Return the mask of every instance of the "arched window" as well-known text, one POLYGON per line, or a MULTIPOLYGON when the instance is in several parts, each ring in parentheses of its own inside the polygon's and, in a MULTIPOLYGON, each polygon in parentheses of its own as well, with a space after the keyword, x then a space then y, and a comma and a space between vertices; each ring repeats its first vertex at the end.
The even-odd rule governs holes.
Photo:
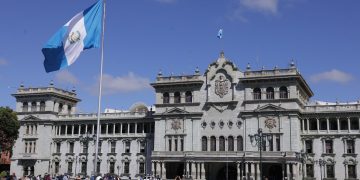
POLYGON ((185 101, 188 103, 191 103, 192 101, 192 92, 188 91, 185 93, 186 99, 185 97, 185 101))
POLYGON ((285 99, 289 98, 288 97, 288 91, 286 87, 285 86, 281 86, 283 87, 280 87, 279 91, 280 89, 280 98, 285 99))
POLYGON ((225 138, 222 136, 220 136, 219 139, 219 151, 225 151, 225 138))
POLYGON ((40 111, 45 111, 45 103, 46 102, 42 101, 40 103, 40 111))
POLYGON ((35 112, 36 110, 36 102, 32 102, 31 105, 31 112, 35 112))
POLYGON ((208 137, 204 136, 202 138, 202 151, 207 151, 207 138, 208 137))
POLYGON ((243 137, 242 136, 238 136, 237 139, 237 151, 243 151, 243 137))
POLYGON ((210 139, 210 150, 212 151, 216 151, 216 139, 213 135, 210 139))
POLYGON ((260 100, 261 98, 261 89, 259 88, 254 88, 253 93, 253 99, 256 100, 260 100))
POLYGON ((67 113, 70 114, 71 114, 72 106, 70 105, 68 105, 68 109, 67 113))
POLYGON ((174 95, 174 103, 181 103, 181 99, 180 92, 175 92, 174 95))
POLYGON ((228 139, 228 151, 234 151, 234 138, 231 136, 229 136, 228 139))
POLYGON ((28 112, 28 102, 23 102, 22 112, 23 111, 24 112, 28 112))
POLYGON ((164 93, 163 94, 163 103, 165 104, 169 103, 169 94, 170 93, 166 92, 164 93))
POLYGON ((63 110, 63 105, 64 104, 60 103, 58 108, 58 112, 61 113, 63 110))
POLYGON ((266 95, 267 99, 274 99, 274 88, 272 87, 268 87, 266 90, 266 95))

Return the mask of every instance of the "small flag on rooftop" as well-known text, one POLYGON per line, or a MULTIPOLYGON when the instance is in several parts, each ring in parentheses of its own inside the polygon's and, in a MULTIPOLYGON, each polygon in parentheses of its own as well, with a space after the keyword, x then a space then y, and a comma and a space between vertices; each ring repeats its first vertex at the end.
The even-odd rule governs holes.
POLYGON ((80 54, 83 50, 92 48, 96 48, 100 47, 101 31, 103 8, 103 1, 99 0, 98 2, 94 4, 90 7, 81 12, 76 15, 53 35, 47 42, 42 49, 42 54, 43 52, 45 58, 44 65, 46 72, 50 72, 59 70, 69 66, 78 58, 80 54))
POLYGON ((223 29, 219 29, 217 36, 219 39, 222 39, 223 33, 223 29))

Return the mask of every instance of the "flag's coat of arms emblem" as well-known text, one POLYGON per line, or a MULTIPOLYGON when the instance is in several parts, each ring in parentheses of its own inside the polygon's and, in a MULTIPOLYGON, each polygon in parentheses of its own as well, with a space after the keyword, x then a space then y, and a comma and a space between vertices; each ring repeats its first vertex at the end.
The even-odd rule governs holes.
POLYGON ((226 79, 224 79, 224 76, 220 76, 219 78, 220 79, 215 81, 215 94, 216 94, 222 98, 228 93, 229 85, 229 81, 226 79))
POLYGON ((79 31, 74 31, 70 33, 68 37, 68 39, 71 45, 72 44, 77 42, 81 39, 81 35, 79 31))

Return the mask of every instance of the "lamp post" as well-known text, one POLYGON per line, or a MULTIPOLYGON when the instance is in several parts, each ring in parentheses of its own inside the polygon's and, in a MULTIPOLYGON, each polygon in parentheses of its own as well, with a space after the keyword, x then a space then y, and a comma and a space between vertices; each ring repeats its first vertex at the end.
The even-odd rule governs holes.
POLYGON ((259 128, 257 134, 252 134, 254 135, 249 134, 250 140, 252 145, 257 146, 259 148, 260 156, 259 164, 260 168, 260 180, 262 180, 263 179, 262 174, 262 153, 263 143, 264 139, 268 139, 266 140, 270 141, 272 140, 272 136, 268 134, 264 134, 261 128, 259 128))
POLYGON ((306 162, 307 156, 308 158, 306 151, 305 153, 302 149, 300 152, 296 152, 296 157, 302 164, 302 179, 304 180, 305 175, 304 168, 306 162))
MULTIPOLYGON (((322 172, 323 166, 327 165, 326 164, 326 161, 322 159, 317 160, 315 162, 319 164, 320 168, 321 180, 323 180, 322 172)), ((325 177, 325 174, 324 175, 325 177)))
MULTIPOLYGON (((86 165, 87 167, 88 159, 88 147, 89 141, 91 141, 95 139, 96 137, 95 135, 91 135, 88 131, 86 134, 82 135, 79 136, 79 141, 83 143, 84 147, 86 148, 86 152, 82 152, 85 153, 86 153, 86 165)), ((87 175, 87 169, 86 167, 85 174, 85 178, 87 175)), ((97 158, 96 156, 95 158, 97 158)))

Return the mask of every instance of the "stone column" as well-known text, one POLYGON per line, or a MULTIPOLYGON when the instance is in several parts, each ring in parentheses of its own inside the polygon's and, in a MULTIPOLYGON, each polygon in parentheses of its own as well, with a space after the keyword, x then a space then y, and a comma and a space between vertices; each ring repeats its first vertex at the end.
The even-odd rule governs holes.
POLYGON ((106 124, 106 132, 103 134, 108 135, 108 127, 109 129, 108 124, 106 124))
POLYGON ((135 123, 135 134, 137 134, 137 124, 139 123, 135 123))
POLYGON ((237 180, 241 180, 240 167, 240 162, 238 162, 236 163, 237 171, 237 180))
POLYGON ((244 163, 245 170, 245 174, 244 175, 247 180, 249 176, 250 176, 249 173, 249 164, 248 163, 244 163))
POLYGON ((345 165, 345 179, 349 178, 348 177, 348 168, 346 163, 345 165))
POLYGON ((318 134, 320 130, 320 125, 319 120, 320 119, 316 118, 317 124, 317 130, 318 134))
POLYGON ((303 119, 301 120, 302 132, 305 133, 305 128, 304 123, 305 119, 303 119))
POLYGON ((201 179, 205 180, 205 174, 206 176, 205 167, 205 162, 203 162, 199 165, 201 166, 200 170, 201 174, 200 172, 201 179))
POLYGON ((256 175, 257 173, 256 178, 257 180, 261 180, 260 167, 260 163, 255 164, 256 166, 256 175))
POLYGON ((309 119, 306 119, 307 123, 307 133, 309 133, 309 119))
POLYGON ((122 135, 122 127, 123 129, 122 123, 120 123, 120 135, 122 135))
POLYGON ((337 122, 338 134, 340 131, 340 121, 338 116, 337 118, 337 122))
POLYGON ((301 176, 306 177, 307 172, 306 169, 306 164, 304 164, 302 165, 303 171, 303 175, 301 176))
POLYGON ((290 180, 291 175, 290 168, 290 164, 286 164, 286 168, 287 174, 286 176, 288 180, 290 180))
POLYGON ((74 125, 71 125, 72 131, 71 129, 72 133, 71 135, 73 136, 74 134, 74 125))
POLYGON ((161 174, 161 178, 163 179, 166 179, 166 173, 165 162, 160 163, 162 164, 161 168, 162 166, 161 172, 162 170, 161 174))
POLYGON ((160 162, 158 160, 156 163, 156 169, 155 174, 156 176, 160 176, 161 168, 160 162))
POLYGON ((251 172, 250 176, 253 177, 254 180, 255 180, 255 164, 252 162, 250 165, 250 174, 251 172))
POLYGON ((196 179, 196 170, 195 163, 193 160, 191 163, 191 175, 192 179, 196 179))
POLYGON ((211 151, 210 147, 211 148, 210 146, 211 142, 211 138, 209 135, 207 138, 207 151, 211 151))
POLYGON ((348 123, 348 132, 352 131, 351 130, 351 126, 350 128, 351 124, 350 121, 350 117, 347 117, 348 123))
POLYGON ((156 162, 152 161, 152 168, 151 166, 152 170, 151 168, 151 174, 154 175, 155 175, 155 163, 156 162))
POLYGON ((185 172, 186 175, 190 175, 190 163, 188 162, 186 162, 186 174, 185 172))
POLYGON ((292 174, 293 180, 297 180, 299 178, 298 173, 298 164, 293 164, 292 167, 292 174))
POLYGON ((330 130, 329 125, 329 118, 328 117, 326 118, 327 124, 327 132, 328 134, 330 130))

